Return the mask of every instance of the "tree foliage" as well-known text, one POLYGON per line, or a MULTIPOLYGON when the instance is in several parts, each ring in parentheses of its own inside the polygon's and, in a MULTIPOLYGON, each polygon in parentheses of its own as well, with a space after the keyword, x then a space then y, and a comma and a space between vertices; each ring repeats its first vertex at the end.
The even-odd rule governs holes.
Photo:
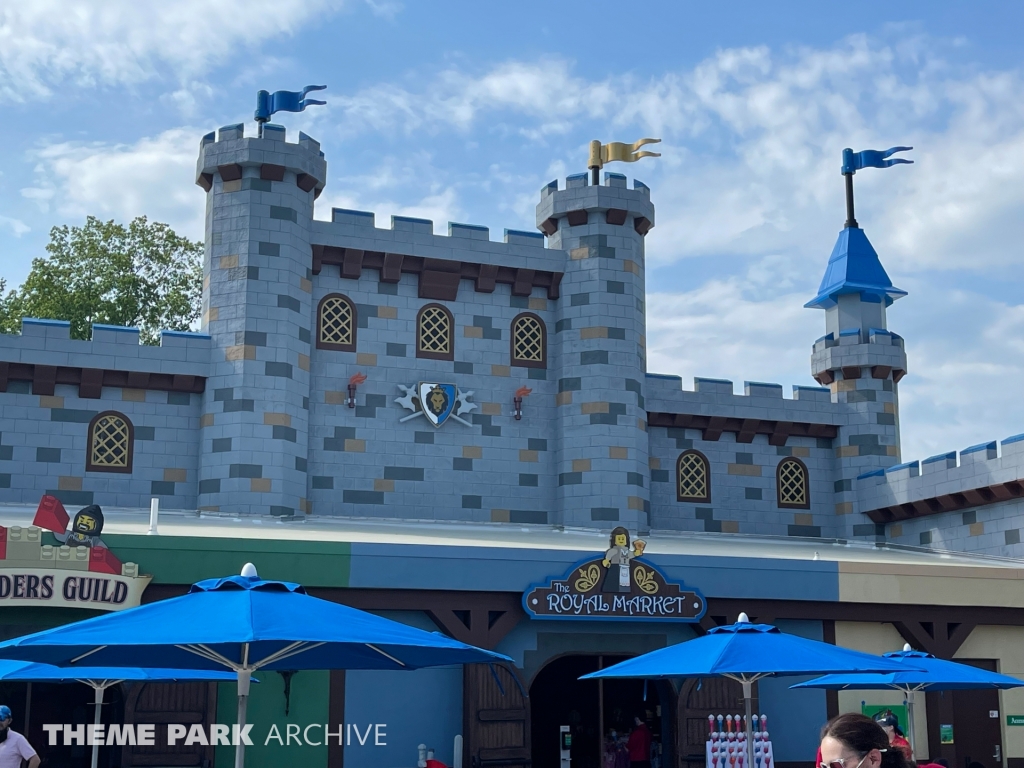
MULTIPOLYGON (((17 332, 22 317, 70 320, 72 338, 90 339, 92 323, 139 327, 144 343, 159 343, 159 330, 188 330, 199 318, 201 304, 203 244, 177 235, 168 225, 137 217, 127 226, 111 221, 104 222, 90 215, 84 226, 63 226, 51 228, 47 257, 34 259, 30 273, 21 287, 0 297, 0 332, 17 332)), ((0 279, 0 295, 6 287, 0 279)))

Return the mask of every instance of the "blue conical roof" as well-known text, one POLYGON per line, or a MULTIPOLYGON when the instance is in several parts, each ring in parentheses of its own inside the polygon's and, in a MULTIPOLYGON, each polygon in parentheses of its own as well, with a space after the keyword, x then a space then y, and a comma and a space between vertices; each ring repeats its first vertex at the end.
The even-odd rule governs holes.
POLYGON ((906 295, 906 291, 894 287, 883 267, 876 252, 861 228, 847 227, 841 231, 830 258, 816 297, 804 307, 827 309, 835 305, 839 295, 860 293, 866 300, 883 301, 888 307, 894 300, 906 295))

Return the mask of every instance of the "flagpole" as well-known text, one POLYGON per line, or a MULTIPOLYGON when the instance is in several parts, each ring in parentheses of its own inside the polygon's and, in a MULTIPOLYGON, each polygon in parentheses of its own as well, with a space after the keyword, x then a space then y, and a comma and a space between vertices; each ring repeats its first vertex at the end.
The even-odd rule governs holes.
POLYGON ((588 168, 591 172, 591 186, 599 186, 600 182, 599 173, 603 164, 602 155, 602 147, 599 140, 590 141, 589 150, 589 157, 588 168))
POLYGON ((854 211, 853 174, 854 173, 844 173, 845 181, 846 197, 847 219, 845 223, 845 228, 860 228, 855 218, 854 211))

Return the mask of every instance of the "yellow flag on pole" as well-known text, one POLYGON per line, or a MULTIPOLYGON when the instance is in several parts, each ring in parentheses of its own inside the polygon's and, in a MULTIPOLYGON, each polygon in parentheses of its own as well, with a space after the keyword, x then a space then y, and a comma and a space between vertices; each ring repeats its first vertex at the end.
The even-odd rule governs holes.
POLYGON ((660 153, 645 151, 638 151, 640 147, 651 144, 660 143, 661 139, 649 138, 643 138, 631 144, 612 142, 603 145, 597 140, 590 142, 590 158, 588 164, 588 168, 601 168, 605 164, 611 162, 635 162, 644 157, 661 157, 660 153))

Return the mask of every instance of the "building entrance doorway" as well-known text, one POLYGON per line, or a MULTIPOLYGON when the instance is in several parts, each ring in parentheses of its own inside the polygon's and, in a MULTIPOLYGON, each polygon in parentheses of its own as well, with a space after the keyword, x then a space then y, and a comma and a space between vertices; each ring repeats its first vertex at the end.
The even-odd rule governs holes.
POLYGON ((630 768, 625 745, 634 726, 634 717, 640 716, 650 731, 657 764, 665 766, 671 765, 660 752, 662 745, 671 744, 671 714, 662 707, 661 700, 671 701, 672 697, 664 694, 671 686, 663 681, 649 681, 645 690, 644 680, 577 680, 580 676, 625 660, 627 655, 572 655, 558 658, 547 664, 535 677, 530 687, 531 741, 532 768, 559 768, 559 726, 570 725, 572 768, 630 768))

